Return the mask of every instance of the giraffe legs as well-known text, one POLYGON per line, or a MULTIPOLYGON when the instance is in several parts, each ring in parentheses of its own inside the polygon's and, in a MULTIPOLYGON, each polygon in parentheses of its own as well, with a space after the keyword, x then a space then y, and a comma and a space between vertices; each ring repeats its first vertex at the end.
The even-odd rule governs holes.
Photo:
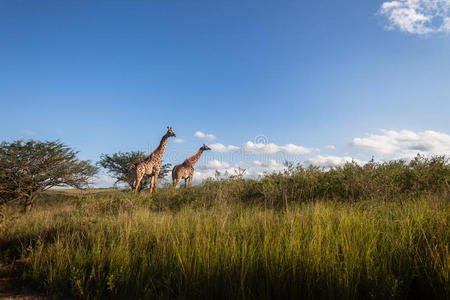
POLYGON ((156 193, 157 189, 158 181, 158 177, 160 169, 156 169, 154 172, 154 177, 153 175, 152 180, 150 188, 150 193, 152 193, 153 189, 156 193))
POLYGON ((177 178, 173 178, 173 187, 176 188, 180 181, 181 180, 177 178))
POLYGON ((138 174, 137 172, 136 177, 136 179, 133 184, 134 184, 134 189, 135 193, 137 192, 140 186, 141 181, 143 177, 143 174, 138 174))
POLYGON ((151 179, 150 183, 149 192, 151 195, 152 191, 152 190, 154 182, 154 176, 152 176, 151 179))

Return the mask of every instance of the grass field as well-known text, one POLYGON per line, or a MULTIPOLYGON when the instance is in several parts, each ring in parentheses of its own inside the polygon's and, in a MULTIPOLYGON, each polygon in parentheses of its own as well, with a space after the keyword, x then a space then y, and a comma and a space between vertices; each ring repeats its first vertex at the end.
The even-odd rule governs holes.
MULTIPOLYGON (((300 171, 270 176, 260 181, 245 180, 238 178, 210 182, 187 189, 164 188, 151 196, 144 192, 138 195, 122 190, 89 190, 81 192, 62 190, 49 191, 40 197, 31 211, 25 214, 19 205, 4 206, 0 232, 0 244, 3 278, 11 276, 11 263, 18 259, 22 266, 14 269, 17 278, 12 285, 3 285, 3 292, 14 289, 54 297, 73 296, 83 298, 227 298, 256 299, 291 298, 362 299, 401 298, 446 299, 450 298, 449 277, 450 211, 447 176, 425 189, 394 192, 401 186, 400 179, 417 184, 398 172, 391 172, 398 182, 384 180, 385 185, 368 181, 360 187, 372 194, 358 191, 356 175, 350 181, 354 188, 333 186, 333 197, 325 197, 330 192, 328 182, 321 197, 308 197, 308 185, 319 181, 311 177, 317 170, 307 176, 310 180, 297 189, 298 183, 305 179, 300 171), (339 198, 338 189, 349 193, 339 198), (389 188, 393 190, 382 198, 384 191, 389 188)), ((316 196, 320 190, 318 184, 313 190, 316 196)))
POLYGON ((12 213, 1 230, 2 254, 4 262, 12 258, 29 258, 29 263, 21 274, 22 284, 29 290, 45 291, 53 295, 73 295, 81 297, 99 298, 110 294, 125 298, 131 295, 142 298, 163 297, 274 298, 385 298, 408 297, 444 298, 449 296, 449 208, 448 200, 431 196, 404 202, 381 203, 376 201, 363 201, 351 204, 322 201, 311 203, 289 205, 287 209, 268 208, 256 205, 217 203, 208 207, 183 206, 175 211, 155 209, 150 196, 139 196, 137 200, 129 193, 112 192, 99 197, 90 196, 43 204, 45 209, 36 208, 29 214, 12 213))

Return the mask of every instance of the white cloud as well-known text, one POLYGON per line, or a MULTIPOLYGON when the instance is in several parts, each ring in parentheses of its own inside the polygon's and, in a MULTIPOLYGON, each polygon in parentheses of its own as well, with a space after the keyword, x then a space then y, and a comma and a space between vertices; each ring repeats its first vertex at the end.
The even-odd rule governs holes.
POLYGON ((36 133, 35 131, 29 130, 22 130, 20 131, 22 134, 29 135, 35 135, 36 133))
POLYGON ((260 167, 269 168, 277 168, 283 166, 274 160, 270 160, 263 162, 256 160, 254 160, 253 163, 253 165, 260 167))
POLYGON ((254 143, 249 141, 243 145, 243 150, 250 153, 257 154, 274 154, 279 152, 283 152, 289 154, 294 154, 299 155, 308 154, 314 151, 318 151, 318 149, 312 148, 306 148, 302 146, 298 146, 293 144, 288 144, 284 146, 280 146, 272 143, 264 144, 266 143, 254 143))
POLYGON ((202 182, 204 180, 210 178, 214 178, 216 174, 216 171, 219 171, 221 175, 226 175, 224 174, 232 175, 236 173, 237 168, 233 167, 223 168, 211 168, 201 167, 195 169, 193 180, 193 183, 197 184, 202 182))
POLYGON ((245 169, 244 178, 256 178, 265 174, 282 171, 285 167, 279 163, 274 160, 270 160, 262 162, 256 160, 251 163, 240 162, 240 163, 233 166, 226 162, 222 162, 215 160, 211 160, 206 165, 197 167, 195 170, 193 182, 197 184, 208 178, 214 178, 216 174, 216 171, 219 171, 222 176, 226 174, 231 175, 236 174, 239 167, 245 169))
POLYGON ((175 138, 174 141, 174 143, 184 143, 184 140, 180 138, 175 138))
POLYGON ((266 174, 270 174, 270 173, 283 171, 285 168, 283 165, 274 160, 268 160, 263 162, 256 160, 254 162, 253 160, 253 165, 247 167, 246 170, 246 175, 251 178, 256 178, 259 176, 263 176, 266 174))
POLYGON ((196 166, 193 179, 193 183, 196 184, 200 183, 204 180, 208 178, 214 178, 217 170, 218 171, 222 174, 222 175, 226 173, 229 174, 234 174, 235 172, 235 168, 230 165, 229 163, 216 160, 211 160, 206 163, 206 165, 199 165, 197 168, 196 166))
POLYGON ((252 162, 254 163, 253 164, 257 166, 261 166, 262 164, 263 163, 257 160, 256 160, 252 162))
POLYGON ((239 147, 232 145, 225 146, 225 145, 218 143, 208 146, 214 151, 219 152, 227 152, 236 151, 240 149, 239 147))
POLYGON ((311 165, 328 168, 330 167, 334 167, 343 165, 348 162, 352 162, 353 161, 360 165, 364 163, 361 161, 348 156, 324 156, 318 155, 307 160, 305 164, 311 165))
POLYGON ((263 162, 257 160, 253 161, 253 164, 258 167, 263 167, 261 168, 272 170, 274 171, 279 170, 284 168, 284 166, 276 161, 272 159, 273 160, 270 160, 263 162))
POLYGON ((431 155, 435 154, 440 155, 450 155, 450 135, 443 133, 430 130, 419 132, 415 132, 407 130, 398 131, 392 130, 388 131, 384 130, 382 135, 370 135, 365 138, 354 138, 352 144, 354 147, 372 150, 379 153, 393 156, 393 158, 409 158, 414 157, 418 153, 426 155, 431 155))
POLYGON ((396 29, 410 33, 417 34, 440 33, 438 32, 450 33, 450 0, 399 0, 395 1, 387 1, 383 3, 378 12, 378 14, 386 17, 388 21, 387 30, 392 30, 396 29))
POLYGON ((194 135, 196 137, 200 138, 204 138, 212 140, 216 139, 216 136, 213 134, 206 134, 201 131, 196 131, 194 135))
MULTIPOLYGON (((116 179, 108 175, 104 174, 100 174, 96 176, 95 175, 93 185, 98 188, 104 188, 113 187, 116 181, 116 179)), ((120 183, 117 185, 121 187, 125 186, 125 184, 120 183)))
POLYGON ((225 169, 230 168, 230 164, 226 162, 222 162, 217 160, 209 160, 204 168, 207 169, 225 169))
POLYGON ((326 148, 329 149, 334 150, 336 147, 333 145, 327 145, 326 148))

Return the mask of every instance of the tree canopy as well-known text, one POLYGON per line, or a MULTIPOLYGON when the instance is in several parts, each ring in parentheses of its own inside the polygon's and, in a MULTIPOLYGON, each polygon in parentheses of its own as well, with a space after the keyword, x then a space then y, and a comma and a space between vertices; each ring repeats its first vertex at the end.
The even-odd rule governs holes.
POLYGON ((82 188, 90 183, 93 175, 97 173, 98 168, 90 164, 90 162, 81 160, 77 158, 77 152, 59 141, 40 141, 30 140, 26 141, 20 140, 12 142, 2 142, 0 145, 0 204, 15 200, 23 201, 25 206, 25 210, 29 210, 34 200, 39 193, 53 187, 71 186, 77 188, 82 188))
MULTIPOLYGON (((111 155, 107 154, 101 154, 100 160, 97 164, 102 167, 106 169, 109 175, 116 179, 115 185, 120 182, 127 184, 131 188, 133 185, 134 177, 134 173, 133 164, 134 164, 147 158, 147 156, 144 152, 140 151, 123 152, 118 152, 111 155)), ((159 174, 159 179, 164 179, 168 175, 171 170, 171 164, 163 164, 159 174)), ((141 188, 146 185, 150 184, 151 177, 147 176, 141 181, 141 188)))

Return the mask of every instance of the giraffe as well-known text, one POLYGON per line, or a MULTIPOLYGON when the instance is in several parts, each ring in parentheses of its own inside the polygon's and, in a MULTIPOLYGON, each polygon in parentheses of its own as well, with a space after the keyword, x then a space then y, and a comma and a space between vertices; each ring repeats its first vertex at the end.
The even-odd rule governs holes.
POLYGON ((187 185, 191 186, 191 182, 193 177, 194 171, 194 166, 200 158, 203 152, 204 151, 211 150, 211 148, 210 148, 204 144, 203 145, 203 146, 199 149, 197 153, 191 157, 187 158, 183 163, 175 166, 172 171, 173 187, 177 186, 181 179, 185 179, 185 188, 187 185), (187 183, 188 179, 190 181, 187 183))
POLYGON ((144 175, 148 175, 152 176, 150 187, 150 192, 151 194, 154 188, 155 192, 157 190, 158 178, 159 173, 162 166, 162 158, 166 149, 167 142, 170 137, 176 137, 176 135, 173 131, 171 127, 167 127, 167 133, 163 136, 159 145, 147 158, 133 165, 135 178, 133 185, 135 192, 138 191, 139 186, 142 179, 144 175))

